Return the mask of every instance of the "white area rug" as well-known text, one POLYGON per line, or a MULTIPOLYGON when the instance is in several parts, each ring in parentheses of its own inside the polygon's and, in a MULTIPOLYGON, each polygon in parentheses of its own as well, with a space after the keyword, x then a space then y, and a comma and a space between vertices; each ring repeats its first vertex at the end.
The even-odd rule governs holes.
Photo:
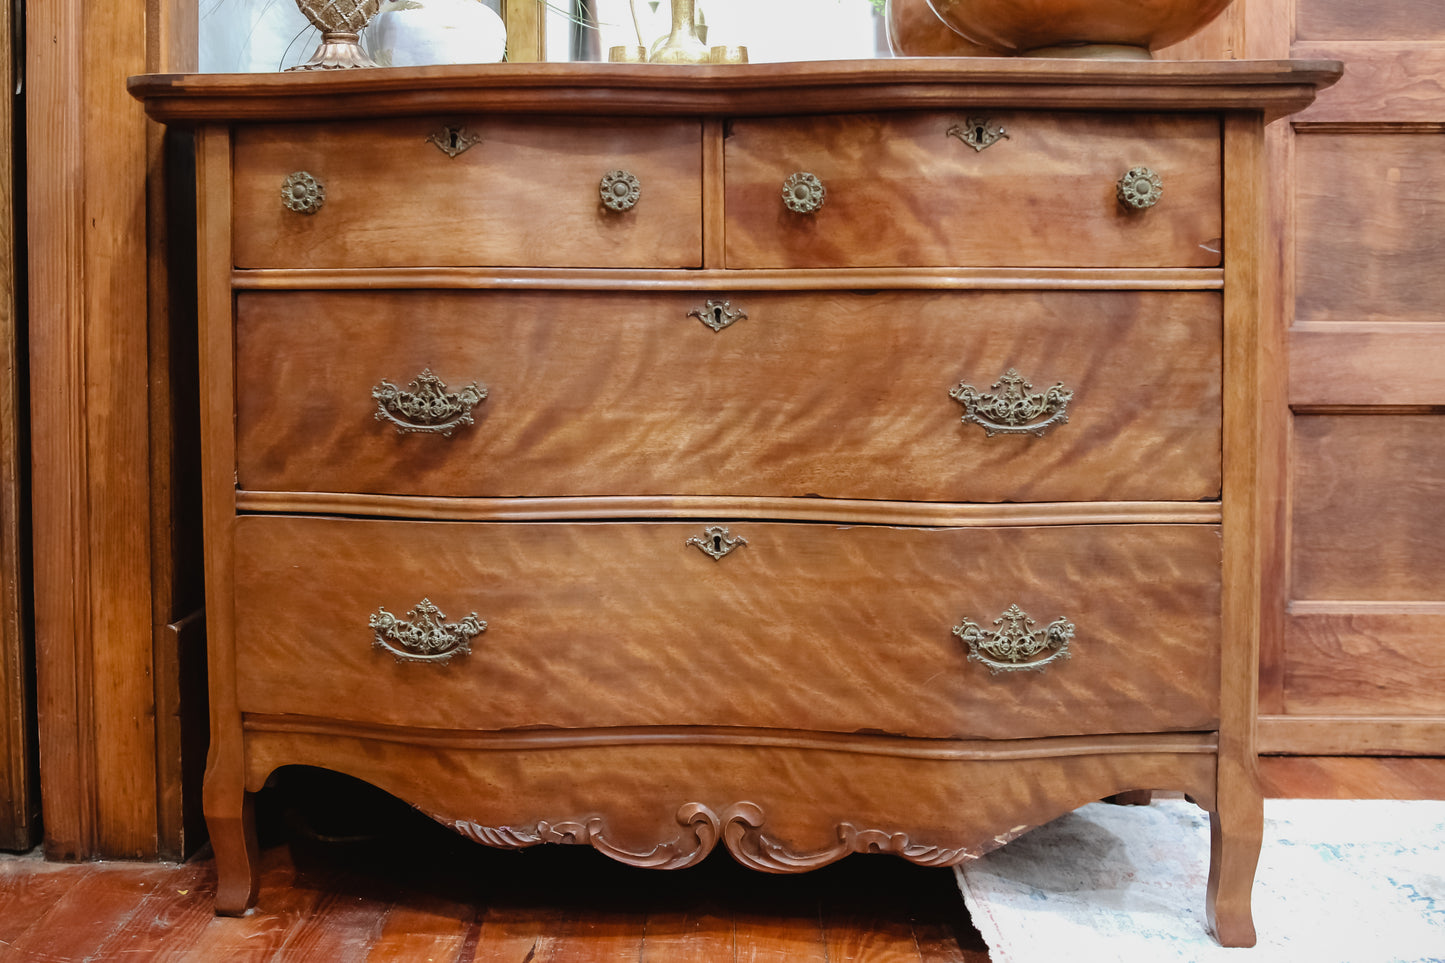
POLYGON ((1145 808, 1092 804, 1035 830, 957 871, 965 902, 996 963, 1100 963, 1228 960, 1234 963, 1380 963, 1445 961, 1445 802, 1266 800, 1263 849, 1253 892, 1254 919, 1260 943, 1253 949, 1222 949, 1205 930, 1204 909, 1209 843, 1207 814, 1184 800, 1164 799, 1145 808))

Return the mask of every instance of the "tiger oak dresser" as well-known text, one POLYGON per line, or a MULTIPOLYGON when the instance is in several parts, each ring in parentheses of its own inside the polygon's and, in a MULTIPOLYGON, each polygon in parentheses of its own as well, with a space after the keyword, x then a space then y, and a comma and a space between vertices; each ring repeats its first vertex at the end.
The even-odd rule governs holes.
POLYGON ((155 119, 195 127, 199 184, 200 311, 212 743, 203 799, 220 872, 217 912, 242 913, 258 896, 250 797, 280 765, 322 766, 364 779, 486 845, 587 844, 631 865, 685 868, 721 844, 745 865, 773 873, 807 870, 857 852, 891 853, 925 865, 957 864, 1088 801, 1135 789, 1181 790, 1211 813, 1210 922, 1225 945, 1253 942, 1249 895, 1263 827, 1253 745, 1259 606, 1259 404, 1269 373, 1261 272, 1264 123, 1305 105, 1339 73, 1334 64, 922 60, 710 67, 507 65, 257 76, 149 76, 131 82, 155 119))

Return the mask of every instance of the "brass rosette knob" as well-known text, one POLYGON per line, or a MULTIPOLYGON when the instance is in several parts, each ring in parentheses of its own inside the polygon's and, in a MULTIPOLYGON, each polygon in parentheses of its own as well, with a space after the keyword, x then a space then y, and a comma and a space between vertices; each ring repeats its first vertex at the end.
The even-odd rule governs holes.
POLYGON ((1136 167, 1129 170, 1117 183, 1117 196, 1120 203, 1131 210, 1144 210, 1155 205, 1162 195, 1162 180, 1156 172, 1146 167, 1136 167))
POLYGON ((281 197, 284 204, 291 211, 308 215, 313 214, 320 210, 325 201, 325 186, 307 171, 298 171, 286 176, 281 189, 281 197))
POLYGON ((621 212, 629 210, 635 206, 640 196, 640 180, 627 170, 613 170, 603 176, 600 183, 600 195, 602 203, 610 210, 621 212))
POLYGON ((824 205, 826 190, 820 179, 810 172, 795 172, 785 180, 782 192, 783 202, 788 209, 796 213, 809 214, 816 212, 824 205))

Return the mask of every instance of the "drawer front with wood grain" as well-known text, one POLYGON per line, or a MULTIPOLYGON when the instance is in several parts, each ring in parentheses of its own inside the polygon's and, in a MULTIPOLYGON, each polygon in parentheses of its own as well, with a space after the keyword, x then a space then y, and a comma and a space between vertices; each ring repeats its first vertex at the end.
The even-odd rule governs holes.
POLYGON ((943 501, 1208 500, 1219 496, 1221 462, 1220 297, 1214 292, 850 292, 687 294, 417 291, 413 292, 242 292, 237 299, 238 479, 241 489, 451 496, 744 495, 943 501), (714 332, 726 312, 735 320, 714 332))
POLYGON ((701 265, 701 124, 696 121, 659 121, 631 118, 520 118, 483 116, 465 119, 430 118, 309 125, 303 138, 285 124, 237 128, 234 149, 234 263, 241 268, 355 268, 414 266, 609 267, 686 268, 701 265))
POLYGON ((737 120, 730 125, 726 142, 726 261, 729 268, 792 268, 932 266, 1208 267, 1222 263, 1222 180, 1219 124, 1216 118, 1178 115, 1114 115, 980 111, 976 114, 928 112, 737 120), (1157 176, 1158 195, 1137 175, 1120 184, 1127 173, 1143 169, 1157 176), (797 208, 822 201, 815 211, 793 210, 784 197, 786 183, 797 208), (811 174, 816 182, 789 181, 797 174, 811 174), (1005 132, 980 150, 972 146, 998 134, 1005 132))
POLYGON ((312 716, 388 725, 466 729, 712 726, 1001 739, 1089 733, 1213 729, 1217 723, 1220 539, 1215 525, 1166 525, 935 529, 734 521, 707 523, 474 523, 242 516, 236 522, 237 691, 242 712, 312 716), (1015 658, 1047 665, 1010 669, 1015 658))

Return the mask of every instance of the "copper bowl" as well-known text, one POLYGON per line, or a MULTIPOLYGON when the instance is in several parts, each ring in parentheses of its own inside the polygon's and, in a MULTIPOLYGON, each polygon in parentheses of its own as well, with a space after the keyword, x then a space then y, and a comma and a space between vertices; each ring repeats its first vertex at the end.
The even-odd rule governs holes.
POLYGON ((1204 27, 1227 7, 1231 0, 927 0, 939 19, 971 42, 1009 54, 1036 56, 1094 56, 1149 59, 1149 51, 1182 41, 1204 27))
POLYGON ((894 55, 912 57, 937 56, 1003 56, 1001 51, 971 42, 944 24, 929 5, 929 0, 888 0, 886 11, 887 36, 890 48, 894 55))

